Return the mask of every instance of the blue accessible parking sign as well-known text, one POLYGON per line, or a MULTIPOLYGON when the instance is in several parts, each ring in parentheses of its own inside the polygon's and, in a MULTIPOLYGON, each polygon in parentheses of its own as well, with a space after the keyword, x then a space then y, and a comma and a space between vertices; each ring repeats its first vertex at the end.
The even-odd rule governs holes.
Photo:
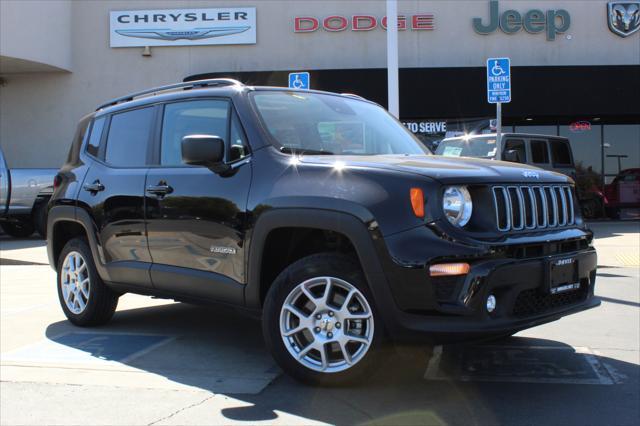
POLYGON ((298 72, 296 73, 290 73, 288 83, 289 81, 288 87, 295 89, 306 89, 306 90, 310 89, 310 76, 308 72, 298 72))
POLYGON ((489 58, 487 61, 487 95, 489 103, 509 103, 511 99, 510 68, 510 58, 489 58))

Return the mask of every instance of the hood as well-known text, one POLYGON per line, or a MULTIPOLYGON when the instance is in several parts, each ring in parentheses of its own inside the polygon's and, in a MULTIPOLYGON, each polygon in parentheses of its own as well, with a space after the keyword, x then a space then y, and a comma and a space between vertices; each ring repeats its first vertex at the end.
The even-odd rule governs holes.
POLYGON ((385 155, 361 156, 321 155, 323 156, 305 155, 299 158, 302 164, 314 164, 331 165, 337 162, 345 167, 368 168, 399 171, 413 173, 434 179, 447 184, 492 183, 534 183, 538 182, 553 183, 566 183, 573 182, 570 178, 562 174, 523 164, 500 161, 460 157, 446 157, 430 155, 385 155))

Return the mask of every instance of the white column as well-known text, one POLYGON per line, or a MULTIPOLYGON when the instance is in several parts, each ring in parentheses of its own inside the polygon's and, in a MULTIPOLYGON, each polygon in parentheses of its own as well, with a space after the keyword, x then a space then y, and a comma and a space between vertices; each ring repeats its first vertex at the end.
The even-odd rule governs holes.
POLYGON ((388 80, 388 111, 397 118, 399 118, 399 96, 398 73, 398 21, 397 0, 386 0, 387 32, 387 58, 388 80))

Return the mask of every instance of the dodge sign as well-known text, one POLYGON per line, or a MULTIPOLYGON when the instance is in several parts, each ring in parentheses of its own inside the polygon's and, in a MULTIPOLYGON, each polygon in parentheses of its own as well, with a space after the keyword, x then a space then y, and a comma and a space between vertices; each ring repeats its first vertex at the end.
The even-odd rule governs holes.
POLYGON ((256 9, 252 7, 237 8, 148 10, 116 11, 110 12, 110 47, 174 46, 207 45, 256 44, 256 9))

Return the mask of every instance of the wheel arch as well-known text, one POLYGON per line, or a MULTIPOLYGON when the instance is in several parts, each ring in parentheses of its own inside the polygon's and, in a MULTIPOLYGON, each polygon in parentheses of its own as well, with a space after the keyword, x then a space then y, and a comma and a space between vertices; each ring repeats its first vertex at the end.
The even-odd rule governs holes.
POLYGON ((262 213, 255 224, 249 243, 247 269, 247 284, 245 290, 245 304, 251 309, 261 309, 262 305, 261 294, 265 286, 270 286, 272 282, 266 282, 261 275, 264 256, 265 245, 272 232, 285 228, 304 228, 334 232, 347 238, 355 250, 356 255, 365 275, 367 283, 373 295, 376 304, 380 310, 393 309, 393 299, 372 237, 377 231, 368 229, 367 225, 353 215, 336 211, 300 208, 273 210, 262 213))
POLYGON ((49 260, 51 267, 56 271, 59 256, 66 243, 73 238, 78 237, 86 237, 99 274, 103 279, 108 276, 101 253, 97 230, 94 222, 86 211, 73 206, 58 205, 50 208, 47 219, 47 248, 49 260))

